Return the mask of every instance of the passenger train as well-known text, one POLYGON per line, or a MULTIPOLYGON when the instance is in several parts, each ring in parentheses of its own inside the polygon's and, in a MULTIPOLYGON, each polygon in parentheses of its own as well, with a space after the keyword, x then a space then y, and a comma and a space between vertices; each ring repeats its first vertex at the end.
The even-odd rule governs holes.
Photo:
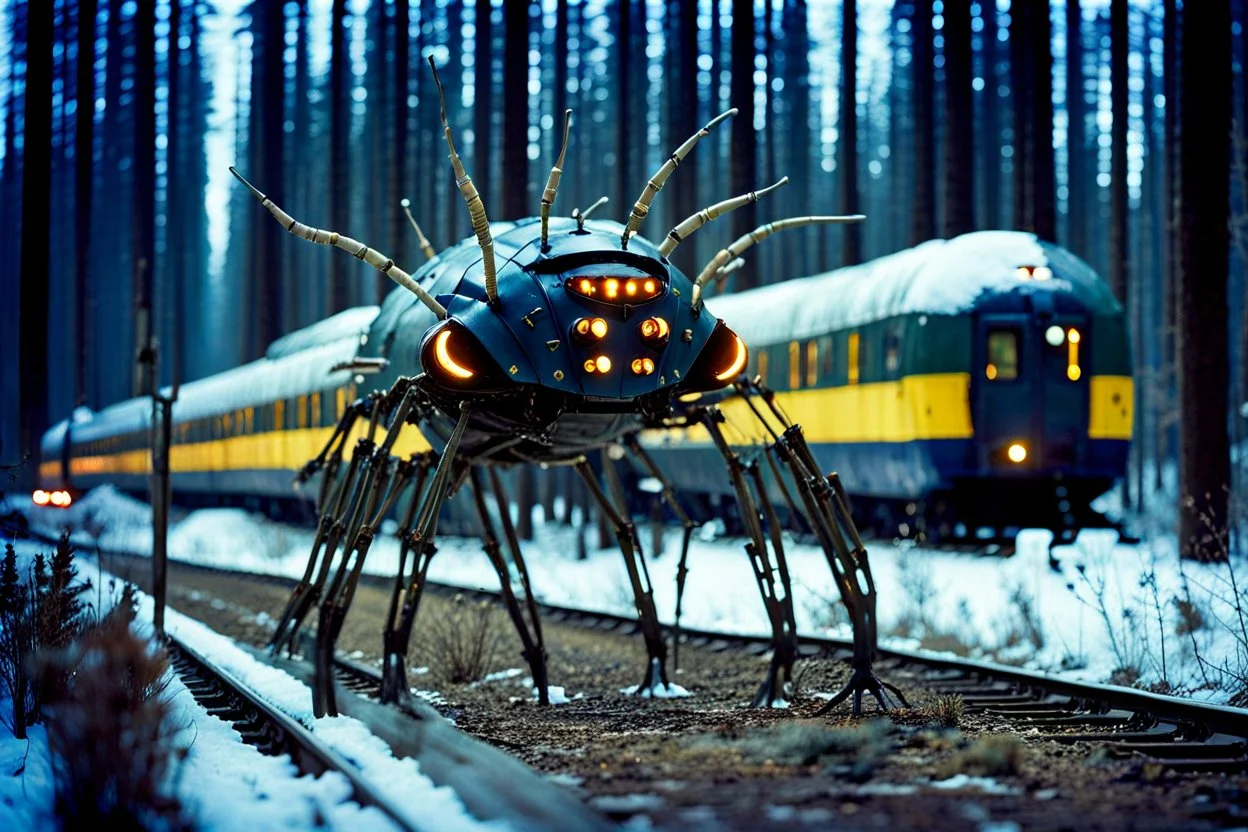
MULTIPOLYGON (((1124 311, 1092 268, 1063 248, 1023 232, 985 231, 926 243, 868 263, 709 299, 706 305, 750 346, 749 373, 758 375, 793 419, 802 424, 822 469, 839 472, 861 521, 881 532, 931 538, 1040 526, 1064 533, 1105 522, 1089 505, 1124 473, 1132 428, 1133 379, 1124 311)), ((185 505, 240 504, 282 515, 312 517, 307 496, 293 490, 293 475, 320 450, 352 400, 420 369, 420 351, 403 337, 403 319, 419 308, 410 292, 397 286, 382 305, 350 309, 276 340, 260 360, 182 386, 173 413, 171 468, 175 501, 185 505)), ((141 397, 58 423, 43 436, 39 488, 44 494, 73 493, 109 482, 124 491, 147 492, 151 400, 141 397)), ((683 498, 704 514, 721 513, 731 488, 704 428, 644 432, 643 441, 683 498)), ((723 401, 731 437, 745 449, 760 439, 741 399, 723 401)), ((404 431, 393 453, 401 456, 429 448, 418 430, 404 431)), ((496 239, 505 248, 511 223, 493 223, 496 239)))
MULTIPOLYGON (((864 264, 707 300, 709 308, 731 325, 752 348, 750 372, 760 376, 792 419, 802 425, 823 471, 837 471, 853 499, 860 524, 883 533, 930 538, 973 537, 979 531, 1008 539, 1020 527, 1046 527, 1067 538, 1080 527, 1107 524, 1089 505, 1125 473, 1133 416, 1133 381, 1127 330, 1122 308, 1093 268, 1063 248, 1021 231, 983 231, 923 244, 864 264)), ((689 433, 673 435, 655 431, 644 440, 677 489, 710 513, 721 513, 717 498, 729 496, 709 441, 689 433)), ((744 443, 761 439, 741 400, 722 404, 730 423, 742 426, 744 443)))

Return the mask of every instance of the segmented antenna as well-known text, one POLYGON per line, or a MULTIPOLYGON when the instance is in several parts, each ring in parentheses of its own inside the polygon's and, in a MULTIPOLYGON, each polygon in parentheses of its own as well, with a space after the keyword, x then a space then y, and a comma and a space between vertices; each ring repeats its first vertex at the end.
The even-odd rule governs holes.
POLYGON ((701 302, 702 288, 706 282, 732 260, 739 257, 744 251, 765 239, 775 232, 816 224, 847 224, 865 221, 865 215, 813 216, 795 217, 764 224, 740 237, 727 247, 719 251, 696 278, 691 298, 691 305, 697 308, 701 302))
POLYGON ((572 109, 566 109, 565 116, 562 148, 548 178, 541 201, 541 247, 543 251, 548 248, 548 236, 550 211, 555 199, 565 161, 569 138, 572 109))
POLYGON ((685 239, 705 224, 717 218, 721 215, 753 202, 757 202, 759 198, 789 183, 789 178, 785 176, 772 186, 722 201, 691 215, 671 229, 659 247, 659 253, 666 257, 685 239))
POLYGON ((735 107, 714 118, 677 148, 649 181, 633 207, 621 238, 621 247, 626 249, 629 239, 638 232, 646 217, 651 203, 666 181, 696 144, 721 122, 739 112, 735 107))
POLYGON ((440 319, 446 319, 446 309, 408 274, 387 257, 358 241, 335 232, 316 229, 296 221, 246 180, 234 167, 230 165, 229 170, 286 230, 298 238, 320 245, 331 245, 346 251, 377 269, 391 279, 411 292, 440 319))
POLYGON ((609 201, 608 197, 604 195, 597 200, 592 204, 583 212, 578 208, 573 208, 572 217, 578 224, 578 229, 583 229, 584 223, 591 213, 601 206, 609 201))
POLYGON ((414 229, 418 239, 418 243, 422 251, 426 258, 431 260, 436 256, 436 252, 415 219, 410 209, 410 200, 405 197, 401 201, 401 205, 410 223, 414 229))
POLYGON ((594 202, 588 208, 583 211, 578 209, 574 209, 572 214, 573 218, 582 221, 586 220, 597 208, 609 202, 609 197, 604 195, 594 202))
POLYGON ((473 229, 483 256, 484 285, 490 304, 496 303, 498 299, 496 269, 492 236, 484 204, 455 149, 447 116, 443 89, 432 55, 429 55, 429 64, 432 69, 440 100, 441 118, 444 128, 444 136, 449 149, 449 156, 459 189, 467 204, 470 214, 473 229))

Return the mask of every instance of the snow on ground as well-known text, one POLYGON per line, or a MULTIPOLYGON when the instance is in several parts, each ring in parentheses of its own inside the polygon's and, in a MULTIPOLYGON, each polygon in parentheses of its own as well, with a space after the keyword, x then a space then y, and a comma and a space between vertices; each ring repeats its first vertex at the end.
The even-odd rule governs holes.
MULTIPOLYGON (((1018 537, 1016 555, 1006 558, 934 550, 902 543, 869 542, 883 646, 952 651, 1099 682, 1114 678, 1151 685, 1165 679, 1185 693, 1224 702, 1237 691, 1223 665, 1235 672, 1248 663, 1231 584, 1236 578, 1226 565, 1180 564, 1172 534, 1159 534, 1143 545, 1122 545, 1113 531, 1085 530, 1072 545, 1055 547, 1050 561, 1049 532, 1025 529, 1018 537)), ((296 577, 303 574, 314 530, 276 523, 236 508, 193 510, 169 529, 170 556, 187 562, 296 577)), ((535 542, 524 546, 534 592, 543 602, 635 615, 623 560, 614 548, 591 551, 586 560, 576 560, 575 529, 557 524, 539 524, 535 542)), ((682 623, 688 627, 747 634, 766 634, 769 625, 741 541, 696 534, 691 549, 682 623)), ((69 523, 79 544, 91 549, 98 539, 82 529, 94 527, 102 550, 151 552, 149 507, 107 487, 88 493, 69 510, 29 509, 32 525, 52 533, 69 523)), ((800 633, 848 636, 850 632, 822 549, 790 542, 787 551, 800 633)), ((430 568, 430 579, 470 588, 497 589, 498 580, 476 539, 445 537, 430 568)), ((679 530, 669 531, 662 554, 648 559, 657 608, 664 622, 673 620, 679 530)), ((394 573, 399 545, 391 534, 376 540, 364 570, 386 577, 394 573)), ((1238 583, 1248 584, 1248 571, 1239 557, 1238 583)))
MULTIPOLYGON (((384 832, 398 828, 382 811, 352 802, 350 783, 333 771, 318 777, 300 775, 288 756, 270 757, 243 743, 234 726, 206 712, 176 675, 167 689, 174 724, 181 727, 174 744, 190 749, 177 778, 176 792, 194 828, 208 831, 242 829, 302 830, 319 826, 353 832, 384 832)), ((505 830, 507 825, 498 821, 483 823, 471 817, 452 788, 435 786, 410 758, 396 759, 385 742, 372 734, 363 723, 348 717, 314 719, 311 710, 311 694, 307 686, 283 672, 258 661, 227 638, 175 610, 166 609, 167 631, 253 688, 282 711, 311 729, 322 741, 353 762, 393 806, 411 813, 406 819, 414 828, 432 830, 505 830)), ((0 725, 0 829, 42 829, 54 823, 54 795, 51 762, 44 727, 35 725, 29 732, 29 742, 16 739, 0 725)), ((92 580, 97 587, 116 586, 92 564, 78 559, 79 576, 92 580)), ((134 627, 150 636, 151 597, 141 593, 139 615, 134 627)), ((100 607, 109 607, 117 600, 102 593, 100 607)), ((8 701, 0 701, 0 709, 12 708, 8 701)))

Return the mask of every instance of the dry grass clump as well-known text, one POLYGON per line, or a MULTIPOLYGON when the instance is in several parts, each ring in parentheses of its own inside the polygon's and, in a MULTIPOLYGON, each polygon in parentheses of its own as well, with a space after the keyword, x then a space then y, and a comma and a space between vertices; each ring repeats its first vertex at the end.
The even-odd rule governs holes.
POLYGON ((169 679, 167 658, 164 651, 135 636, 130 626, 135 616, 134 590, 127 584, 121 603, 98 623, 61 651, 46 654, 40 663, 41 678, 50 682, 44 690, 49 744, 52 752, 57 814, 65 829, 174 830, 188 828, 172 790, 185 752, 173 742, 177 731, 165 693, 169 679))
POLYGON ((487 601, 473 603, 458 593, 440 616, 431 620, 424 629, 425 637, 422 658, 434 679, 442 684, 464 684, 482 679, 493 665, 501 645, 496 609, 487 601))
POLYGON ((938 696, 935 700, 931 708, 934 721, 942 727, 951 728, 959 727, 964 711, 964 702, 962 696, 955 694, 938 696))
POLYGON ((980 737, 971 746, 958 752, 941 766, 938 771, 938 776, 943 779, 959 774, 983 777, 992 777, 1018 774, 1022 760, 1023 744, 1016 736, 1008 734, 994 734, 980 737))

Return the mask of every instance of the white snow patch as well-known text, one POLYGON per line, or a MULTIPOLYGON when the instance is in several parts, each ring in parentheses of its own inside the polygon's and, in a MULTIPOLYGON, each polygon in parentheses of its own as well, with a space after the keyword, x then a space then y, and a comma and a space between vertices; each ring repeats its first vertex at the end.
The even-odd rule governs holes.
MULTIPOLYGON (((584 693, 577 693, 569 697, 564 686, 548 685, 547 690, 550 705, 561 705, 570 703, 571 701, 584 698, 584 693)), ((539 690, 536 686, 532 688, 532 695, 535 702, 539 697, 539 690)))
POLYGON ((645 794, 631 794, 627 795, 603 795, 591 799, 590 804, 601 811, 609 813, 626 814, 657 810, 663 806, 664 802, 660 796, 645 794))
POLYGON ((1021 794, 1020 788, 999 783, 995 778, 987 777, 975 777, 964 774, 957 774, 947 779, 929 782, 929 787, 945 790, 951 790, 974 789, 987 794, 1004 795, 1016 795, 1021 794))
POLYGON ((661 683, 656 683, 643 690, 639 684, 620 689, 621 694, 630 696, 635 695, 645 698, 664 699, 691 697, 692 693, 682 686, 672 683, 665 685, 661 683))

